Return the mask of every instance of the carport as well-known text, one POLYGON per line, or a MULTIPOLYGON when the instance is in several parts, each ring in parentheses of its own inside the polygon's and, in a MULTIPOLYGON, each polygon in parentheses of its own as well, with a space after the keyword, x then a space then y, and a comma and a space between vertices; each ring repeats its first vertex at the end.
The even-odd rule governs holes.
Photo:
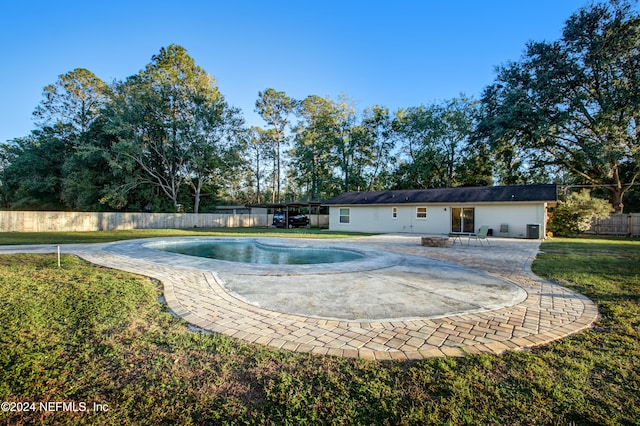
POLYGON ((277 211, 284 211, 288 217, 291 212, 301 212, 309 217, 312 227, 324 228, 328 228, 329 222, 328 207, 322 206, 322 203, 317 201, 310 201, 302 202, 277 203, 255 204, 249 207, 253 207, 267 208, 267 223, 271 225, 273 218, 273 213, 277 211))

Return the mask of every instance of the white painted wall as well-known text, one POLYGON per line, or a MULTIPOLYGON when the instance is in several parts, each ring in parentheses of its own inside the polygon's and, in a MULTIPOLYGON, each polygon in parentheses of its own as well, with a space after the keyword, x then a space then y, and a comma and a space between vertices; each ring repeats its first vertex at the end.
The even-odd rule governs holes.
POLYGON ((520 238, 526 238, 527 224, 536 224, 541 225, 540 235, 542 239, 546 234, 546 210, 545 203, 525 204, 504 203, 500 204, 477 206, 475 212, 475 220, 476 230, 483 225, 487 225, 494 230, 494 236, 498 236, 520 238), (500 234, 500 224, 507 224, 509 228, 508 234, 500 234))
POLYGON ((448 234, 451 229, 451 207, 475 207, 475 226, 476 232, 481 226, 486 225, 493 230, 494 236, 513 237, 526 237, 527 224, 541 224, 541 236, 546 235, 546 209, 544 203, 530 203, 526 204, 506 203, 491 203, 493 204, 417 205, 402 205, 394 206, 390 205, 368 206, 330 206, 329 225, 330 230, 341 230, 345 231, 387 233, 397 232, 435 234, 448 234), (350 208, 350 220, 348 224, 340 223, 340 208, 350 208), (427 207, 427 219, 417 218, 417 207, 427 207), (509 232, 500 234, 500 224, 509 224, 509 232), (393 206, 397 208, 397 219, 392 217, 393 206))

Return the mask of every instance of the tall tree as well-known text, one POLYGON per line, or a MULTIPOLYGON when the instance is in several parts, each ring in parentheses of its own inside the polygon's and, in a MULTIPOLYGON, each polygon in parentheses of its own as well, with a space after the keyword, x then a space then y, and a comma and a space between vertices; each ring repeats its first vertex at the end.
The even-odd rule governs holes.
POLYGON ((293 148, 290 153, 292 157, 292 176, 300 188, 306 188, 307 198, 315 200, 334 195, 333 187, 333 164, 331 153, 335 137, 336 121, 336 105, 329 99, 314 95, 310 95, 300 102, 296 111, 299 121, 295 129, 295 135, 293 148))
POLYGON ((194 209, 198 207, 202 188, 224 164, 222 160, 231 142, 242 123, 236 110, 230 109, 215 84, 215 79, 198 66, 182 46, 170 45, 152 58, 152 62, 140 73, 117 86, 110 112, 112 131, 118 135, 119 141, 113 148, 116 155, 112 165, 127 174, 133 167, 129 163, 143 171, 139 183, 150 182, 168 198, 175 209, 179 210, 180 190, 185 183, 194 190, 194 209))
POLYGON ((388 183, 386 177, 389 174, 392 163, 392 151, 394 146, 392 138, 392 119, 387 108, 375 104, 374 106, 365 110, 362 120, 362 125, 370 141, 371 151, 370 161, 365 176, 367 182, 367 190, 372 191, 386 188, 388 183))
POLYGON ((9 207, 9 195, 7 185, 7 169, 10 165, 12 157, 11 149, 9 145, 5 144, 0 144, 0 207, 5 208, 9 207))
POLYGON ((502 84, 486 88, 481 102, 478 121, 472 139, 473 148, 481 152, 487 152, 493 163, 493 175, 499 184, 506 185, 512 185, 538 183, 543 183, 553 180, 549 171, 550 167, 539 164, 539 159, 536 150, 519 143, 519 137, 516 132, 508 128, 511 122, 522 115, 521 104, 514 104, 512 109, 503 109, 503 104, 498 95, 504 87, 502 84))
POLYGON ((443 169, 443 179, 447 187, 457 186, 461 184, 463 171, 469 172, 464 158, 472 153, 468 148, 475 124, 476 110, 477 102, 463 95, 458 98, 452 99, 445 104, 442 113, 441 119, 444 126, 443 133, 440 144, 444 160, 443 169))
POLYGON ((265 161, 269 155, 269 141, 262 128, 254 126, 249 129, 246 135, 247 141, 247 151, 248 159, 247 163, 252 176, 252 180, 255 180, 255 199, 253 202, 261 203, 263 194, 262 187, 263 178, 265 171, 265 161))
POLYGON ((400 160, 395 174, 396 186, 403 188, 427 188, 485 184, 490 180, 491 172, 485 150, 472 143, 477 114, 477 102, 461 94, 461 96, 438 104, 404 109, 397 112, 392 125, 395 134, 400 143, 400 160))
POLYGON ((263 92, 259 92, 256 104, 256 110, 267 123, 269 132, 266 133, 274 145, 275 153, 275 202, 280 203, 281 199, 281 185, 282 147, 287 143, 287 136, 285 131, 290 122, 290 116, 293 112, 296 104, 295 100, 287 96, 285 92, 279 92, 272 88, 268 88, 263 92))
POLYGON ((46 86, 43 91, 43 100, 35 110, 33 114, 41 126, 52 126, 58 123, 70 124, 77 134, 85 132, 91 123, 99 114, 100 109, 108 98, 110 90, 109 86, 90 71, 82 68, 78 68, 59 76, 57 82, 46 86))
MULTIPOLYGON (((110 88, 90 71, 82 68, 77 68, 67 73, 60 75, 55 83, 46 86, 43 91, 43 99, 33 113, 39 127, 30 137, 16 141, 18 157, 14 158, 13 164, 20 164, 20 175, 38 176, 38 180, 47 188, 44 192, 36 189, 38 185, 28 184, 32 180, 25 177, 25 181, 17 184, 21 189, 14 193, 13 206, 30 204, 38 208, 37 198, 41 197, 41 207, 58 208, 70 207, 75 208, 87 207, 86 203, 78 203, 78 198, 91 198, 96 201, 98 196, 92 186, 86 179, 88 170, 86 162, 78 161, 86 145, 91 145, 93 141, 85 137, 90 125, 99 117, 100 111, 110 97, 110 88), (27 160, 37 152, 44 159, 40 163, 27 160)), ((107 170, 101 170, 101 174, 108 174, 107 170)), ((12 173, 16 170, 14 166, 12 173)))
MULTIPOLYGON (((86 131, 81 134, 77 141, 76 147, 72 154, 65 159, 63 167, 62 197, 66 206, 75 210, 90 211, 100 211, 106 209, 116 209, 131 206, 126 202, 109 203, 104 197, 108 192, 107 188, 118 182, 118 177, 114 175, 109 163, 111 147, 117 142, 117 138, 105 132, 106 117, 101 115, 94 120, 86 131)), ((129 190, 122 194, 122 200, 131 199, 137 195, 133 191, 129 190)), ((125 179, 131 179, 128 175, 125 179)))
POLYGON ((74 145, 75 135, 70 125, 59 124, 52 127, 48 126, 32 131, 30 136, 13 140, 10 144, 4 146, 5 154, 8 158, 9 164, 4 171, 3 188, 6 192, 11 208, 42 210, 47 209, 58 209, 65 208, 61 198, 63 175, 63 167, 65 160, 71 153, 74 145))
POLYGON ((334 134, 333 151, 333 155, 336 167, 340 171, 342 179, 342 191, 349 191, 360 188, 365 189, 366 185, 362 178, 361 169, 364 160, 368 154, 370 140, 366 138, 364 129, 358 123, 354 106, 353 101, 347 98, 343 93, 335 103, 335 107, 333 129, 334 134))
POLYGON ((581 183, 604 186, 610 191, 612 203, 617 212, 622 212, 624 194, 632 187, 640 173, 640 17, 628 1, 616 1, 609 4, 593 4, 581 9, 566 22, 562 37, 556 42, 530 42, 523 58, 500 69, 495 83, 485 90, 483 97, 485 115, 478 130, 495 146, 521 157, 538 169, 551 165, 566 169, 581 183))
POLYGON ((393 121, 392 126, 400 151, 397 161, 397 168, 394 173, 395 188, 429 188, 441 186, 433 179, 437 174, 437 168, 440 161, 435 154, 434 146, 435 142, 443 131, 439 117, 440 108, 434 105, 427 107, 423 106, 401 109, 396 112, 393 121))
POLYGON ((203 188, 207 185, 218 183, 225 178, 225 173, 239 167, 242 161, 240 156, 244 122, 238 109, 230 107, 226 102, 215 86, 211 83, 195 89, 191 94, 192 108, 192 120, 185 133, 187 144, 186 181, 193 191, 193 212, 198 214, 203 188))

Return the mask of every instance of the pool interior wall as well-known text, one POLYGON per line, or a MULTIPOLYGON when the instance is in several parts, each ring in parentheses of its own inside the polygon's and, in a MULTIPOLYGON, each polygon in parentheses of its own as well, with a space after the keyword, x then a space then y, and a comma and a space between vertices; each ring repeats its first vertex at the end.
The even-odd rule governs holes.
POLYGON ((362 258, 363 254, 355 251, 333 248, 295 247, 269 244, 249 239, 239 240, 176 241, 147 245, 151 247, 170 252, 193 256, 245 263, 287 265, 318 264, 333 263, 350 261, 362 258))

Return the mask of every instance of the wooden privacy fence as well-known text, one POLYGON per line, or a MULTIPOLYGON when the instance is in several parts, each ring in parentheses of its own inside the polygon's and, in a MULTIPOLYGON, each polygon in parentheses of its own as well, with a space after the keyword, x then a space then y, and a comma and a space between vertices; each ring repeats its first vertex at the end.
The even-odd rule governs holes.
POLYGON ((640 213, 633 213, 629 214, 612 214, 609 218, 603 219, 594 219, 591 228, 588 232, 600 235, 624 235, 634 237, 640 236, 640 213))
POLYGON ((138 229, 172 229, 228 227, 262 227, 270 225, 266 209, 259 209, 264 211, 253 212, 249 214, 229 214, 207 213, 200 214, 186 213, 159 213, 85 212, 69 212, 15 211, 0 211, 0 232, 63 232, 113 230, 138 229))

